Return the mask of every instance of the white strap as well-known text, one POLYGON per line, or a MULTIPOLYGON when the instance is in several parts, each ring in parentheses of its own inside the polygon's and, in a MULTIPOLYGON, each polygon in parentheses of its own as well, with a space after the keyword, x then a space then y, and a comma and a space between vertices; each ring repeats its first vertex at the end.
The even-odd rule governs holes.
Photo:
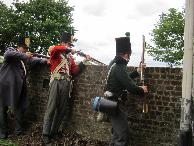
POLYGON ((21 60, 20 61, 24 70, 25 75, 26 75, 26 71, 27 73, 26 68, 24 62, 21 60))
POLYGON ((107 81, 109 77, 113 67, 116 63, 113 63, 108 72, 106 80, 106 84, 107 86, 107 81))
POLYGON ((59 70, 66 64, 67 64, 67 59, 62 59, 60 63, 58 65, 53 72, 54 73, 58 73, 59 70))
POLYGON ((66 57, 61 54, 62 60, 61 61, 58 65, 53 72, 53 74, 56 73, 58 73, 61 68, 65 65, 67 72, 66 72, 69 76, 69 67, 68 62, 66 58, 66 57))
POLYGON ((69 54, 66 54, 66 57, 62 54, 61 53, 61 57, 66 60, 65 66, 67 75, 69 76, 70 74, 69 66, 71 65, 67 64, 71 62, 68 62, 69 56, 69 54))

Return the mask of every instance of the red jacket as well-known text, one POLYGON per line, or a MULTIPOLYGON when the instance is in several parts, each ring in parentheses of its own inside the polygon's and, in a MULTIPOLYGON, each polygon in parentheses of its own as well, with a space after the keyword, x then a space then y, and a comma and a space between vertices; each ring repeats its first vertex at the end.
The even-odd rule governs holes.
MULTIPOLYGON (((56 46, 51 50, 50 57, 50 61, 51 66, 50 68, 52 73, 61 61, 62 59, 63 58, 59 55, 62 53, 65 53, 69 50, 67 50, 68 48, 64 46, 56 46)), ((80 71, 79 65, 76 64, 72 56, 70 54, 70 64, 69 68, 70 72, 70 75, 75 75, 79 73, 80 71)), ((59 71, 60 73, 60 70, 59 71)))

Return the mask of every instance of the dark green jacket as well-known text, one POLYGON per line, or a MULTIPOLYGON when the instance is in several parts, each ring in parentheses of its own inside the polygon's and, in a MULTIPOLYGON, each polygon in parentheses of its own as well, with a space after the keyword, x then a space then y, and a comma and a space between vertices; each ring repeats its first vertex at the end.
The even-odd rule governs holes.
POLYGON ((134 94, 142 96, 144 95, 144 93, 143 89, 136 85, 133 79, 140 75, 137 73, 139 72, 135 71, 130 73, 127 68, 127 64, 128 62, 124 59, 122 57, 116 56, 114 60, 115 63, 113 65, 107 80, 107 85, 106 89, 109 91, 114 92, 112 93, 118 94, 122 92, 124 90, 126 90, 131 93, 134 94))

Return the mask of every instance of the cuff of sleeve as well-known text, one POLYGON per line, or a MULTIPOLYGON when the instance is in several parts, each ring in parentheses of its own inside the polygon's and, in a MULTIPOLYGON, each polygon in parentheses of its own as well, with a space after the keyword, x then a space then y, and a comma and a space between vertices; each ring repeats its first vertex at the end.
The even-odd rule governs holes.
POLYGON ((81 61, 79 64, 79 67, 81 71, 85 68, 85 64, 81 61))
POLYGON ((71 52, 72 50, 68 48, 67 48, 66 52, 67 54, 71 52))
POLYGON ((45 64, 47 63, 47 59, 42 59, 42 63, 45 64))

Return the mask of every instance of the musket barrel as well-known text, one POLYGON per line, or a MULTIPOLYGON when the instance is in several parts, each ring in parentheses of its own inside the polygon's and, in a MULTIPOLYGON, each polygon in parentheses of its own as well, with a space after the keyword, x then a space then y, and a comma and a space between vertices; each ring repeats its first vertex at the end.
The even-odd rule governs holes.
POLYGON ((143 67, 145 59, 144 60, 145 48, 146 47, 145 44, 146 46, 145 40, 145 36, 144 35, 142 36, 143 42, 143 47, 141 59, 141 69, 140 80, 143 85, 144 85, 144 78, 143 67))
MULTIPOLYGON (((33 56, 43 58, 49 59, 51 57, 49 56, 44 55, 37 53, 32 53, 33 56)), ((92 62, 105 66, 105 65, 107 65, 102 62, 92 57, 90 57, 92 62)), ((88 56, 86 54, 80 51, 76 51, 76 55, 77 54, 81 56, 84 57, 88 56)))
MULTIPOLYGON (((104 66, 107 65, 103 63, 96 59, 92 57, 90 57, 92 59, 90 60, 94 62, 95 63, 100 64, 104 66)), ((80 51, 76 51, 77 54, 83 57, 84 57, 88 56, 84 53, 80 51)))
POLYGON ((32 53, 33 56, 43 58, 49 59, 51 57, 48 56, 36 53, 32 53))
MULTIPOLYGON (((143 34, 143 47, 141 61, 141 70, 140 81, 142 85, 143 87, 144 85, 144 69, 143 71, 144 59, 145 50, 146 46, 145 37, 143 34)), ((143 110, 143 113, 148 113, 148 102, 146 98, 146 96, 144 96, 143 107, 142 106, 143 110)))
POLYGON ((90 59, 100 64, 105 65, 107 65, 93 58, 90 59))

